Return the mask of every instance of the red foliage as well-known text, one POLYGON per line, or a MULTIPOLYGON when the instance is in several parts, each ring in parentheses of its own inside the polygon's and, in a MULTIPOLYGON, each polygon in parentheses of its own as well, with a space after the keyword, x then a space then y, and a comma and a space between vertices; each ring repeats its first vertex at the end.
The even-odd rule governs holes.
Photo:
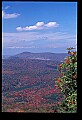
POLYGON ((60 81, 62 80, 58 79, 58 83, 62 82, 60 81))
POLYGON ((70 59, 67 59, 65 62, 67 65, 70 61, 70 59))
POLYGON ((62 67, 62 64, 58 65, 61 67, 62 67))

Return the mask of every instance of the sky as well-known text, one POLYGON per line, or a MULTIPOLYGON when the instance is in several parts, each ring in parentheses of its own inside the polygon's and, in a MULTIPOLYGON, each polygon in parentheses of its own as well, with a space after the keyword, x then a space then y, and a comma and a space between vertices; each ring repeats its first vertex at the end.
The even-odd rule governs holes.
POLYGON ((61 53, 65 53, 67 52, 66 48, 71 47, 77 47, 77 2, 16 2, 9 2, 11 1, 5 2, 3 0, 2 5, 2 54, 5 55, 14 55, 23 52, 28 52, 39 53, 44 52, 61 53))

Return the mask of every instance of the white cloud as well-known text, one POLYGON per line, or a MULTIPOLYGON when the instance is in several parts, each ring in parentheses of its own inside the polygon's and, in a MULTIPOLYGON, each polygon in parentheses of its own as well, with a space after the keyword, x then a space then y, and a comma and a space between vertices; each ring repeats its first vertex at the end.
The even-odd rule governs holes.
POLYGON ((17 27, 16 30, 18 31, 22 31, 22 28, 21 27, 17 27))
POLYGON ((61 42, 63 43, 58 42, 54 43, 53 41, 53 44, 51 43, 43 46, 46 48, 58 48, 67 47, 74 46, 74 42, 70 42, 72 43, 70 45, 67 41, 66 43, 61 42))
POLYGON ((58 32, 54 33, 50 33, 49 35, 47 34, 44 35, 47 36, 48 39, 52 41, 63 40, 72 40, 72 41, 76 39, 76 36, 74 35, 69 34, 61 32, 58 32))
MULTIPOLYGON (((7 42, 11 41, 9 42, 14 41, 20 41, 24 40, 27 41, 40 40, 44 40, 53 41, 51 42, 56 41, 60 42, 62 40, 68 41, 72 42, 70 41, 75 41, 77 39, 75 35, 70 34, 61 32, 54 32, 56 33, 52 32, 45 33, 35 32, 23 32, 21 33, 4 33, 2 34, 3 40, 3 42, 5 42, 9 41, 7 42)), ((21 30, 21 27, 18 28, 21 30)))
POLYGON ((35 26, 29 26, 29 30, 34 30, 38 28, 35 26))
POLYGON ((8 14, 4 11, 2 11, 2 18, 7 19, 14 18, 16 18, 21 15, 17 13, 8 14))
POLYGON ((45 26, 50 27, 58 27, 56 26, 60 25, 55 22, 50 22, 46 24, 45 25, 45 26))
POLYGON ((75 35, 70 34, 61 32, 54 32, 56 33, 52 32, 45 33, 37 32, 19 32, 17 33, 3 33, 2 36, 3 47, 6 48, 13 48, 11 49, 16 48, 58 48, 62 47, 61 48, 66 46, 67 47, 74 46, 76 43, 76 39, 77 39, 75 35))
POLYGON ((65 48, 75 46, 76 42, 76 36, 71 34, 70 34, 59 32, 53 33, 55 32, 50 33, 52 32, 45 33, 35 32, 21 32, 16 33, 3 33, 2 36, 3 34, 2 40, 3 46, 1 47, 5 48, 9 48, 14 50, 15 49, 53 49, 57 48, 55 49, 59 48, 57 49, 61 48, 65 48))
POLYGON ((44 22, 37 22, 36 25, 37 26, 39 27, 44 25, 44 22))
POLYGON ((6 47, 8 48, 12 48, 10 49, 18 48, 16 49, 21 48, 19 49, 24 48, 36 48, 36 46, 26 46, 28 47, 23 46, 19 47, 21 46, 12 46, 10 47, 6 47))
POLYGON ((37 26, 28 26, 30 27, 26 26, 28 27, 22 28, 22 30, 36 30, 37 28, 37 26))
POLYGON ((7 9, 11 6, 6 6, 5 9, 7 9))
MULTIPOLYGON (((8 41, 8 43, 11 42, 15 42, 25 40, 26 41, 30 41, 39 39, 39 35, 41 35, 37 32, 32 32, 26 33, 28 32, 24 32, 20 33, 5 33, 1 34, 4 36, 2 36, 3 40, 3 42, 7 43, 8 41)), ((20 30, 22 29, 20 28, 19 28, 20 30)))
POLYGON ((18 31, 22 31, 25 30, 23 31, 32 30, 38 30, 51 28, 54 27, 52 28, 57 27, 60 25, 55 22, 50 22, 46 24, 43 23, 45 22, 38 22, 34 25, 32 26, 28 26, 21 28, 23 27, 17 27, 16 30, 18 31), (21 29, 22 30, 20 30, 20 29, 21 29))

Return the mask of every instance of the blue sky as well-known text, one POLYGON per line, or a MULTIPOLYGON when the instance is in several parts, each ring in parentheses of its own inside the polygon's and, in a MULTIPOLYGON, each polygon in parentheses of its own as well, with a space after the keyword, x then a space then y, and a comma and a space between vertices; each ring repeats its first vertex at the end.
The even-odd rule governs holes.
POLYGON ((2 2, 2 42, 3 46, 2 51, 4 55, 12 55, 26 51, 31 52, 48 52, 59 53, 63 53, 67 52, 66 49, 68 47, 75 47, 77 42, 77 2, 2 2))

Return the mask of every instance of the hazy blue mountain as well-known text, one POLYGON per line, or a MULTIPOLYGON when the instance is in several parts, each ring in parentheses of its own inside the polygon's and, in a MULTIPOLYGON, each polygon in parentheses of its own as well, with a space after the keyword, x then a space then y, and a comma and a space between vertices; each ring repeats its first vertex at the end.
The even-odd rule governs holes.
POLYGON ((52 53, 48 52, 40 53, 34 53, 28 52, 24 52, 19 54, 9 57, 13 59, 15 58, 26 59, 33 59, 46 60, 50 60, 61 61, 67 56, 69 55, 66 53, 52 53))

